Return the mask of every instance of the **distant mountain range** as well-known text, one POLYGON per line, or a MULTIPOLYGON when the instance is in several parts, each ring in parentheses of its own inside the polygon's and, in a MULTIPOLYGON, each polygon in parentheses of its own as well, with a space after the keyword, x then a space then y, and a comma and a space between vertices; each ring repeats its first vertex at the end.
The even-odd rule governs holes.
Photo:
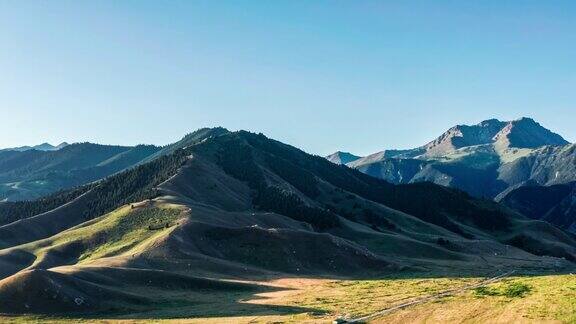
POLYGON ((60 148, 45 144, 29 149, 8 150, 0 151, 0 201, 14 201, 35 199, 57 191, 74 187, 98 180, 135 165, 162 148, 149 145, 142 145, 131 147, 102 145, 89 143, 76 143, 68 145, 60 145, 60 148))
MULTIPOLYGON (((396 184, 413 183, 426 181, 463 190, 474 196, 502 200, 505 195, 515 189, 527 185, 548 186, 576 181, 576 145, 570 143, 557 134, 545 128, 531 118, 523 118, 512 121, 501 121, 494 119, 484 121, 476 125, 459 125, 451 128, 434 140, 420 147, 406 150, 386 150, 352 160, 346 160, 345 164, 362 172, 396 184)), ((334 160, 335 153, 326 158, 334 160)))
POLYGON ((89 179, 109 173, 105 178, 33 201, 0 203, 0 313, 31 314, 139 314, 146 319, 153 312, 163 312, 197 302, 188 292, 203 294, 213 291, 235 291, 235 299, 247 300, 241 291, 262 292, 262 288, 249 283, 257 279, 296 277, 323 278, 372 278, 390 274, 459 275, 485 276, 508 268, 520 273, 576 270, 576 237, 543 221, 535 221, 493 201, 475 198, 460 191, 431 183, 393 184, 367 175, 345 166, 335 164, 259 134, 215 128, 199 130, 164 148, 149 146, 124 147, 75 144, 53 152, 12 152, 13 158, 3 157, 2 167, 7 177, 30 179, 89 179))
POLYGON ((185 136, 178 142, 162 147, 150 145, 126 146, 104 145, 89 143, 63 143, 57 146, 53 146, 47 143, 35 146, 29 146, 0 150, 0 201, 13 201, 32 200, 63 190, 86 184, 106 177, 118 172, 172 153, 177 150, 185 148, 209 137, 219 135, 228 131, 223 128, 203 128, 185 136))
POLYGON ((46 151, 55 151, 69 145, 68 143, 64 142, 62 142, 62 143, 56 146, 54 146, 48 143, 44 143, 34 146, 28 146, 16 147, 12 148, 0 149, 0 152, 5 151, 21 151, 19 152, 31 150, 46 151))

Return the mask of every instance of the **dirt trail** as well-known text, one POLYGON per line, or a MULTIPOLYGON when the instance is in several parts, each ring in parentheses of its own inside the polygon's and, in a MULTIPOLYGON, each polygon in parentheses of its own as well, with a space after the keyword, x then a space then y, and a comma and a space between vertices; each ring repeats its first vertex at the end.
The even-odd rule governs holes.
POLYGON ((498 281, 511 275, 517 271, 513 270, 508 272, 486 279, 478 283, 454 289, 449 290, 433 295, 421 298, 384 309, 375 313, 363 317, 352 319, 338 319, 333 323, 362 323, 388 314, 397 310, 411 306, 425 303, 455 294, 461 293, 466 291, 484 286, 498 281))

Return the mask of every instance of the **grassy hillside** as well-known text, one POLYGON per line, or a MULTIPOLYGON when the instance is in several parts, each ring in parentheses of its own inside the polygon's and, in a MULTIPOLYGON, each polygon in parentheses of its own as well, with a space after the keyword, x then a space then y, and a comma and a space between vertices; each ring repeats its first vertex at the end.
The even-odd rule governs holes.
MULTIPOLYGON (((208 157, 230 175, 247 183, 254 193, 253 202, 259 208, 276 212, 305 221, 322 230, 339 227, 341 217, 373 227, 399 231, 394 224, 371 209, 357 207, 346 210, 342 208, 344 199, 334 197, 339 192, 347 192, 351 200, 361 197, 406 213, 416 217, 427 223, 439 226, 463 238, 470 239, 487 236, 505 243, 502 234, 512 231, 514 222, 523 221, 521 216, 504 209, 493 202, 475 199, 462 192, 427 183, 395 186, 346 167, 335 165, 322 158, 311 156, 290 146, 271 140, 262 135, 240 132, 219 137, 192 147, 193 151, 208 157), (281 179, 291 187, 277 183, 281 179)), ((554 249, 547 249, 548 253, 555 256, 573 259, 574 255, 573 239, 558 231, 560 242, 554 249)), ((541 222, 534 226, 547 226, 541 222)), ((551 243, 542 241, 542 245, 551 243)))
MULTIPOLYGON (((268 305, 264 300, 248 305, 262 294, 284 294, 287 287, 273 283, 288 278, 306 278, 312 280, 353 280, 364 286, 367 279, 379 281, 393 276, 407 280, 432 276, 473 277, 488 275, 503 269, 514 269, 519 273, 566 272, 575 270, 576 241, 573 237, 546 223, 528 219, 490 201, 476 199, 462 192, 428 183, 396 186, 304 152, 261 135, 242 132, 211 134, 203 140, 194 140, 168 154, 93 184, 77 198, 67 193, 14 210, 22 213, 62 201, 67 202, 60 207, 32 217, 22 214, 20 220, 0 227, 0 312, 42 314, 54 316, 100 316, 104 314, 117 318, 215 317, 254 314, 261 316, 288 316, 296 314, 324 319, 333 311, 319 305, 303 304, 268 305)), ((446 283, 461 283, 469 279, 454 279, 446 283)))
POLYGON ((143 202, 122 207, 112 212, 82 224, 82 225, 65 230, 49 238, 32 242, 8 249, 0 250, 0 261, 7 260, 16 253, 30 255, 29 262, 21 265, 21 269, 28 268, 39 268, 46 269, 54 266, 80 263, 101 257, 110 256, 128 251, 151 237, 161 233, 177 224, 177 220, 183 217, 183 207, 168 205, 159 205, 152 202, 143 202))
POLYGON ((19 219, 14 222, 0 227, 0 247, 5 248, 48 237, 68 228, 113 210, 125 204, 139 201, 156 197, 158 193, 155 187, 177 172, 186 159, 184 152, 180 151, 168 156, 164 156, 148 163, 115 175, 97 183, 78 189, 78 193, 84 193, 79 196, 70 192, 65 192, 43 199, 27 203, 8 203, 0 206, 0 219, 19 219), (55 204, 61 202, 65 203, 57 208, 29 217, 30 213, 37 210, 47 210, 55 204))

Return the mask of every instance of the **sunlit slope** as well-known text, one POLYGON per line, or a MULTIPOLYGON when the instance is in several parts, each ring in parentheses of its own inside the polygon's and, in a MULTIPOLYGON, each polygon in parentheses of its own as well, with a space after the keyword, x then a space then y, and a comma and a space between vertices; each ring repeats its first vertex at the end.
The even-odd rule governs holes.
POLYGON ((143 254, 181 225, 187 217, 189 211, 186 207, 152 201, 146 201, 141 203, 129 205, 65 231, 50 238, 1 251, 0 259, 7 263, 16 256, 24 254, 28 257, 22 257, 21 269, 16 274, 2 273, 4 279, 0 281, 0 312, 11 313, 38 313, 49 314, 69 312, 107 312, 149 309, 157 298, 156 294, 165 294, 176 291, 173 302, 178 302, 177 291, 193 291, 206 293, 212 291, 252 291, 256 289, 247 285, 234 284, 199 278, 176 272, 156 270, 153 266, 143 267, 129 267, 143 254))
POLYGON ((246 278, 280 275, 275 271, 305 275, 371 273, 388 273, 399 268, 359 246, 331 235, 315 233, 304 226, 280 215, 232 212, 197 206, 188 207, 154 200, 125 206, 115 211, 67 230, 52 237, 1 251, 0 260, 8 263, 20 255, 20 269, 13 268, 11 273, 2 273, 4 279, 0 281, 0 312, 55 314, 65 312, 135 311, 152 307, 152 302, 162 296, 172 303, 184 303, 173 289, 179 289, 191 295, 214 290, 235 291, 256 290, 247 286, 230 284, 197 277, 246 278), (231 220, 233 225, 216 225, 222 215, 231 220))
POLYGON ((176 226, 179 219, 185 215, 184 207, 150 202, 143 202, 122 207, 110 213, 64 231, 52 237, 7 249, 0 250, 0 260, 8 260, 16 256, 29 261, 21 263, 22 269, 48 269, 55 266, 87 262, 98 258, 134 252, 138 245, 143 244, 149 239, 163 235, 176 226))

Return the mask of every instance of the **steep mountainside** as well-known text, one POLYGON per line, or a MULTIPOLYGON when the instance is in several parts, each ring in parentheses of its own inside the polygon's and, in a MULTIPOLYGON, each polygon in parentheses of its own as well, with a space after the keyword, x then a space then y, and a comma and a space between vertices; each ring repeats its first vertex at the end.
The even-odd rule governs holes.
POLYGON ((473 126, 455 126, 433 141, 421 147, 411 150, 390 150, 377 153, 352 161, 346 165, 369 175, 383 179, 396 184, 422 182, 427 181, 460 189, 478 197, 500 198, 513 189, 531 183, 542 185, 560 184, 576 181, 576 146, 568 143, 560 136, 546 129, 532 119, 523 118, 515 121, 503 122, 494 119, 485 121, 473 126))
POLYGON ((495 119, 490 119, 473 126, 463 125, 459 125, 451 128, 435 140, 429 143, 424 146, 424 155, 430 157, 439 156, 443 156, 464 147, 493 143, 501 130, 515 122, 502 122, 495 119))
POLYGON ((576 239, 546 222, 531 220, 493 202, 475 199, 462 192, 428 183, 393 185, 344 166, 337 165, 261 135, 245 132, 218 131, 218 135, 208 131, 191 143, 160 157, 61 197, 57 195, 13 209, 20 220, 0 227, 0 312, 46 314, 77 312, 95 313, 112 311, 116 314, 165 311, 176 305, 181 308, 194 304, 195 296, 204 293, 233 292, 241 301, 264 292, 262 286, 234 283, 229 280, 259 280, 290 276, 370 278, 392 273, 425 272, 452 274, 487 274, 504 267, 524 271, 568 271, 574 269, 576 258, 576 239), (31 217, 24 212, 52 207, 57 202, 63 205, 31 217))
POLYGON ((70 144, 58 150, 42 151, 37 150, 13 151, 6 151, 0 152, 0 201, 13 201, 34 199, 61 190, 95 181, 130 167, 159 150, 159 148, 151 145, 141 145, 134 147, 110 146, 87 143, 70 144))
POLYGON ((572 183, 548 186, 531 185, 520 187, 506 194, 499 202, 531 218, 544 220, 557 225, 567 230, 576 232, 576 183, 572 183))
MULTIPOLYGON (((427 181, 463 190, 474 196, 501 199, 514 189, 527 185, 551 185, 568 183, 576 180, 576 145, 569 144, 560 136, 544 128, 531 119, 525 118, 509 122, 501 122, 497 120, 488 120, 473 126, 455 126, 437 139, 422 147, 413 150, 391 151, 383 151, 351 162, 346 165, 369 175, 383 179, 396 184, 423 182, 427 181)), ((566 226, 566 219, 557 218, 546 218, 554 224, 573 231, 574 227, 566 226)), ((537 211, 529 212, 531 218, 537 211)))
POLYGON ((559 146, 570 144, 566 140, 559 135, 543 127, 532 119, 528 118, 522 118, 522 119, 506 123, 506 124, 493 139, 497 147, 502 148, 536 148, 548 145, 559 146))

